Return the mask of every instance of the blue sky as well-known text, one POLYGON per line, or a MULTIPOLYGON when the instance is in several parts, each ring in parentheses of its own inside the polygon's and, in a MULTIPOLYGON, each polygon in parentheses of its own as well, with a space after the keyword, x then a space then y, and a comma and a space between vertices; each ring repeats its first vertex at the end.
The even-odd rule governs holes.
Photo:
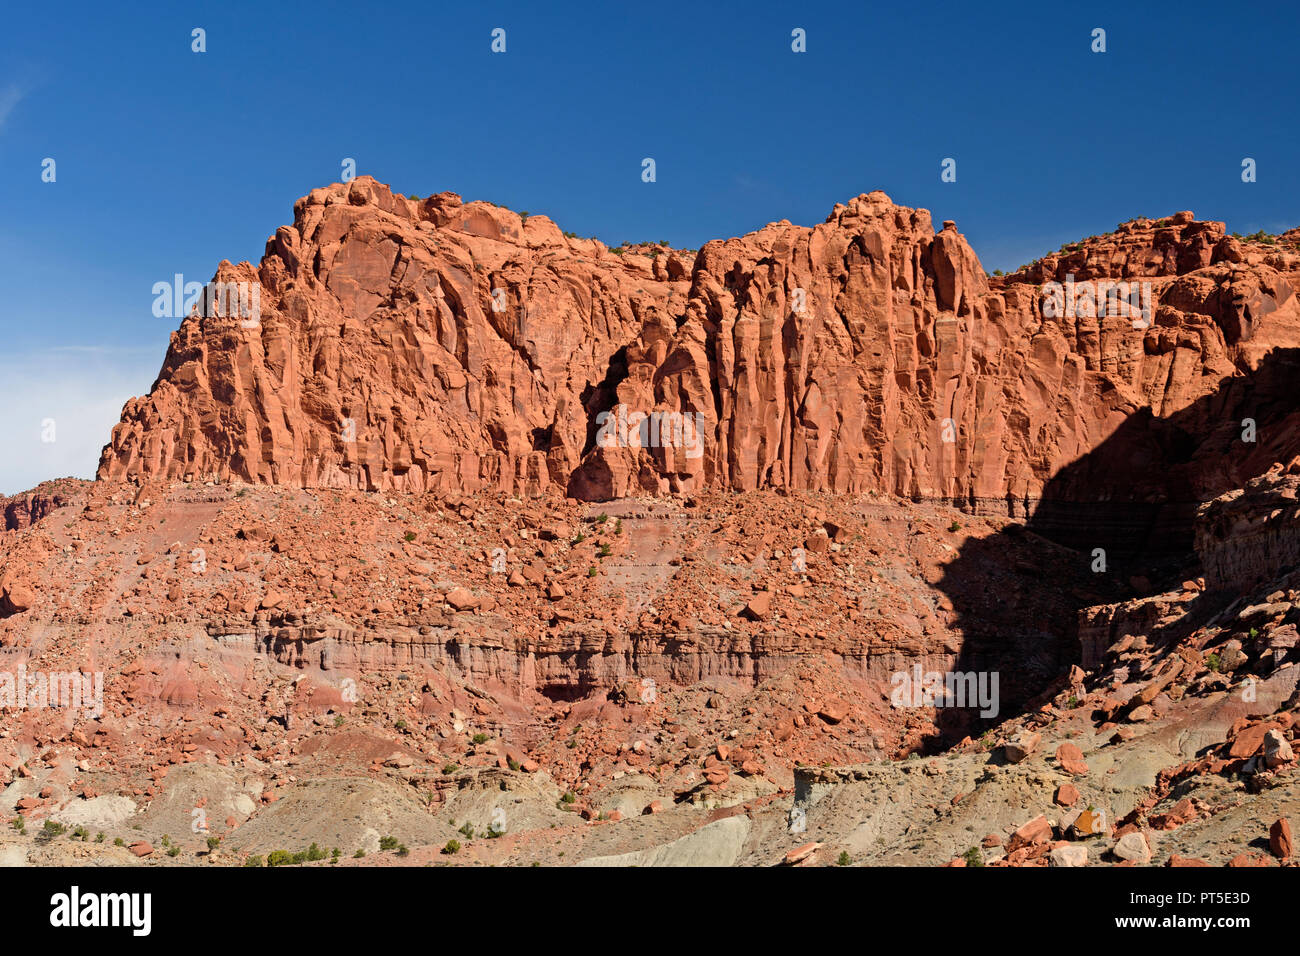
POLYGON ((958 224, 989 269, 1007 269, 1128 218, 1190 209, 1242 233, 1300 225, 1300 138, 1294 92, 1294 44, 1300 13, 1285 3, 1036 4, 702 3, 607 4, 227 3, 10 4, 0 42, 0 402, 0 494, 65 474, 90 475, 124 398, 149 390, 176 320, 153 317, 151 285, 177 274, 204 282, 222 258, 255 260, 298 196, 340 178, 343 158, 401 191, 423 195, 446 189, 554 218, 562 228, 613 242, 646 239, 692 247, 785 218, 804 225, 822 221, 835 203, 876 188, 958 224), (1241 183, 1242 157, 1258 161, 1258 182, 1241 183), (939 181, 944 157, 957 159, 957 182, 939 181), (640 181, 643 157, 656 159, 657 183, 640 181), (1107 52, 1090 52, 1093 28, 1106 29, 1107 52), (506 53, 491 53, 491 30, 506 29, 506 53), (807 53, 791 52, 791 30, 806 30, 807 53), (40 442, 42 419, 58 424, 56 442, 40 442), (190 50, 194 27, 206 30, 206 53, 190 50), (41 162, 56 160, 57 181, 41 182, 41 162))

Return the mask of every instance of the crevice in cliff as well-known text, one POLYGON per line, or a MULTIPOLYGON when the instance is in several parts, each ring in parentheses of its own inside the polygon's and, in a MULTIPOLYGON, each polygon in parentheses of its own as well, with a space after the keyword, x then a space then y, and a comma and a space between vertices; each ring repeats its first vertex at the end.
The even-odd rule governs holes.
POLYGON ((600 414, 610 412, 616 404, 618 388, 629 374, 628 355, 628 346, 624 345, 614 352, 609 361, 604 378, 597 384, 588 384, 581 393, 580 400, 587 416, 587 432, 581 455, 584 459, 595 447, 600 424, 597 419, 600 414))

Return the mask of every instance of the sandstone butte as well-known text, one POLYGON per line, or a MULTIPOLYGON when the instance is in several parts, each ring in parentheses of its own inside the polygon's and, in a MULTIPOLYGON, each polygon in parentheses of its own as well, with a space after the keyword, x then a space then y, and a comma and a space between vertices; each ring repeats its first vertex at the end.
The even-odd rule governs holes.
POLYGON ((1300 256, 1290 233, 1271 246, 1228 237, 1223 223, 1198 221, 1187 211, 1162 220, 1136 219, 1005 277, 990 277, 952 221, 934 231, 928 211, 897 206, 880 190, 835 206, 824 223, 810 228, 779 221, 740 238, 710 241, 696 252, 640 245, 613 251, 595 239, 567 238, 550 219, 444 193, 416 202, 365 176, 310 192, 268 242, 260 265, 221 263, 213 281, 260 285, 260 323, 245 329, 235 316, 189 315, 175 332, 153 391, 128 403, 98 466, 99 479, 229 480, 310 488, 566 495, 580 499, 775 488, 942 499, 985 513, 1024 518, 1041 500, 1133 502, 1200 501, 1242 484, 1297 449, 1273 416, 1292 422, 1286 409, 1206 401, 1233 379, 1252 380, 1272 350, 1300 346, 1300 311, 1294 291, 1300 256), (1125 317, 1043 316, 1044 281, 1150 282, 1153 315, 1148 329, 1125 317), (681 447, 600 447, 598 416, 619 407, 700 415, 703 452, 689 457, 681 447), (1103 455, 1075 474, 1065 467, 1110 441, 1128 464, 1107 471, 1103 455), (1241 416, 1255 418, 1260 438, 1243 444, 1241 416))
POLYGON ((1300 231, 1242 240, 1187 213, 1129 221, 1004 276, 988 276, 957 229, 873 192, 838 206, 813 229, 783 222, 693 251, 567 238, 551 221, 445 193, 416 202, 366 177, 311 192, 257 265, 221 263, 214 280, 256 286, 259 318, 193 313, 181 321, 151 394, 128 401, 93 482, 53 481, 0 502, 0 655, 34 673, 103 673, 103 714, 1 704, 0 785, 30 830, 0 830, 0 860, 55 860, 33 837, 45 819, 104 820, 105 843, 54 844, 119 863, 167 864, 150 846, 180 832, 187 859, 238 864, 296 841, 379 855, 379 828, 412 846, 409 862, 544 863, 684 857, 716 864, 944 863, 1002 865, 1295 865, 1290 844, 1300 687, 1300 360, 1300 231), (601 414, 620 408, 700 415, 703 450, 598 446, 601 414), (928 670, 1001 675, 999 711, 891 703, 895 677, 928 670), (1151 319, 1045 314, 1044 302, 1068 279, 1149 283, 1151 319), (504 792, 511 796, 508 839, 468 839, 489 826, 504 792), (190 831, 193 808, 207 809, 220 851, 190 831))

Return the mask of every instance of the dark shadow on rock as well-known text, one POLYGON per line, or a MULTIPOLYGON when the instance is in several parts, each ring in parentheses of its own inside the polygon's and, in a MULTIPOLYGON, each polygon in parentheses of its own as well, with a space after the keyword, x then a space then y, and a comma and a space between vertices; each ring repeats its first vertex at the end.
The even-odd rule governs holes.
MULTIPOLYGON (((1039 703, 1036 699, 1063 689, 1071 665, 1080 662, 1079 613, 1084 608, 1166 591, 1200 572, 1192 536, 1198 506, 1247 482, 1300 453, 1300 349, 1274 349, 1253 373, 1224 379, 1217 390, 1166 418, 1157 418, 1146 408, 1132 415, 1093 451, 1059 468, 1047 484, 1029 520, 962 546, 937 585, 953 604, 953 628, 964 636, 953 671, 999 673, 1000 708, 996 719, 981 719, 976 706, 938 708, 939 739, 927 742, 927 749, 942 749, 1039 703)), ((1239 595, 1207 593, 1186 604, 1181 621, 1151 628, 1151 644, 1176 642, 1239 595)))

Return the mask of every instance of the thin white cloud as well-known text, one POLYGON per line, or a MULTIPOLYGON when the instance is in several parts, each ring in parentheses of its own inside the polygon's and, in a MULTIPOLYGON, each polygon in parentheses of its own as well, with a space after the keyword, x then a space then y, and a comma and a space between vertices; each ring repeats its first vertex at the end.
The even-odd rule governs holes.
POLYGON ((163 346, 157 349, 143 350, 109 348, 101 352, 62 347, 0 357, 0 455, 0 496, 27 490, 43 481, 63 477, 94 478, 101 450, 119 419, 125 400, 146 393, 160 369, 163 346))
POLYGON ((102 345, 91 345, 87 346, 54 346, 45 351, 52 353, 72 353, 92 355, 155 355, 159 349, 150 346, 134 347, 106 346, 102 345))
POLYGON ((0 90, 0 130, 3 129, 10 115, 25 96, 25 91, 13 83, 0 90))

